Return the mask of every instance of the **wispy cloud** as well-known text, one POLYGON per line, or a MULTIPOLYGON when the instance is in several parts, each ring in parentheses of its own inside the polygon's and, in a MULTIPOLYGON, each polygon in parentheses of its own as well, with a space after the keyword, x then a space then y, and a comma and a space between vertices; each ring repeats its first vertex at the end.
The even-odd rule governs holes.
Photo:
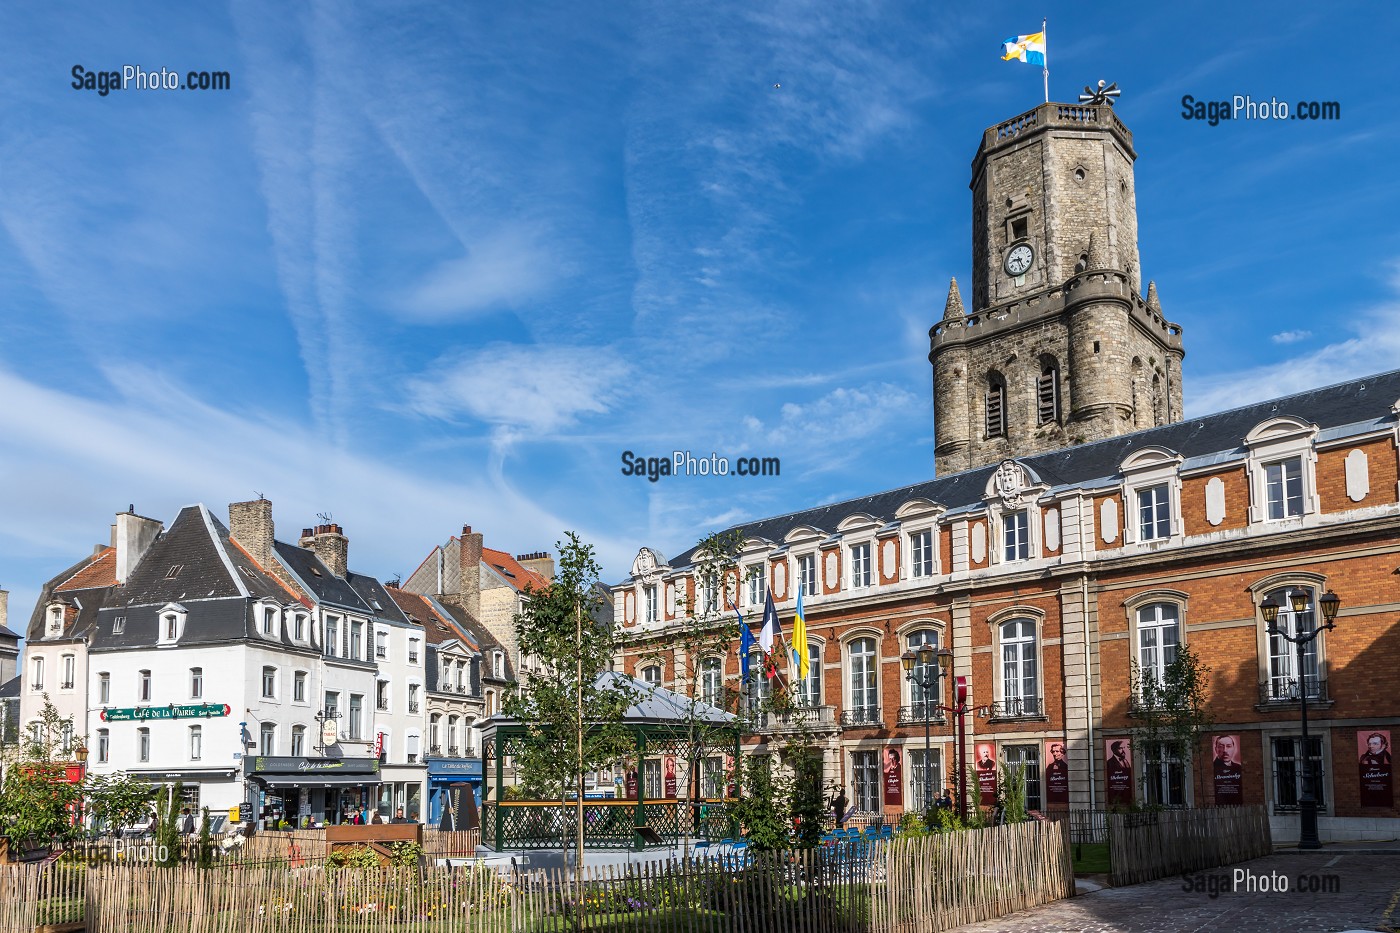
POLYGON ((1312 336, 1312 332, 1308 330, 1289 330, 1273 334, 1270 339, 1277 344, 1290 344, 1299 342, 1307 339, 1312 336))
MULTIPOLYGON (((1366 375, 1395 369, 1400 363, 1400 268, 1390 280, 1395 294, 1389 301, 1352 315, 1337 315, 1332 318, 1349 337, 1330 343, 1309 345, 1305 351, 1295 356, 1266 364, 1198 376, 1187 382, 1187 415, 1203 414, 1342 382, 1366 375)), ((1280 341, 1285 345, 1303 341, 1302 337, 1280 341)))
POLYGON ((582 416, 607 414, 623 399, 629 367, 617 352, 604 347, 534 347, 494 344, 478 350, 453 354, 439 361, 428 373, 407 383, 407 406, 423 416, 448 419, 470 417, 485 423, 536 435, 551 433, 577 423, 582 416))
POLYGON ((759 451, 766 455, 780 455, 786 463, 807 474, 835 469, 863 453, 862 443, 887 431, 891 426, 919 416, 927 406, 907 390, 893 384, 877 383, 853 388, 839 388, 807 403, 784 403, 777 418, 766 422, 752 415, 743 420, 745 449, 759 451))
POLYGON ((405 296, 400 306, 408 313, 422 320, 442 321, 500 307, 515 307, 548 291, 560 270, 557 261, 550 256, 540 237, 520 228, 507 228, 479 243, 464 257, 440 263, 405 296))

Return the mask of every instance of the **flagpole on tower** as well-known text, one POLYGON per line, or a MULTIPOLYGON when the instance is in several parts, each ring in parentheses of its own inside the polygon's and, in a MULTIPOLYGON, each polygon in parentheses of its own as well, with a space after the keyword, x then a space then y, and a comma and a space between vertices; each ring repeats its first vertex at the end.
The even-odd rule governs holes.
POLYGON ((1042 54, 1043 56, 1043 74, 1045 103, 1049 103, 1048 84, 1048 41, 1047 31, 1048 17, 1042 20, 1042 44, 1045 50, 1042 54))

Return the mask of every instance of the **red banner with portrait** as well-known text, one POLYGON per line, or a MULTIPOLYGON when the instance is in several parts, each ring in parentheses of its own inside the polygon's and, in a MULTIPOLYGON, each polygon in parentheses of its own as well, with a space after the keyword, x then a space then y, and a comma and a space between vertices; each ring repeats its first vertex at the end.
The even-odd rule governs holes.
POLYGON ((1243 805, 1243 776, 1241 750, 1241 737, 1237 734, 1214 735, 1212 744, 1213 754, 1212 768, 1215 804, 1219 806, 1243 805))
POLYGON ((1388 808, 1393 806, 1393 775, 1390 730, 1358 730, 1357 736, 1360 803, 1362 807, 1388 808))
POLYGON ((1105 777, 1106 801, 1109 806, 1132 806, 1134 796, 1131 740, 1127 737, 1104 739, 1105 759, 1105 777))
POLYGON ((1069 802, 1069 769, 1066 752, 1066 745, 1064 739, 1052 739, 1045 742, 1046 754, 1045 781, 1045 800, 1047 806, 1067 806, 1069 802))
POLYGON ((902 769, 903 755, 901 746, 888 746, 885 751, 884 760, 882 768, 883 776, 883 801, 886 806, 903 806, 902 781, 902 769))
POLYGON ((664 778, 664 797, 670 799, 677 798, 677 758, 673 756, 667 756, 663 758, 664 778))
POLYGON ((997 760, 993 743, 977 743, 974 767, 977 777, 980 805, 985 806, 995 806, 997 797, 998 777, 997 760))

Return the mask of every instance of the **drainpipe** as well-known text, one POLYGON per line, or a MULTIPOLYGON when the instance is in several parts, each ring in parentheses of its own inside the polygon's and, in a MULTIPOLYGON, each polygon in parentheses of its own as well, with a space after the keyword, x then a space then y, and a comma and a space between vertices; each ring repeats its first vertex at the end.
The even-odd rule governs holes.
POLYGON ((1086 683, 1086 722, 1088 731, 1089 755, 1090 810, 1094 809, 1096 801, 1096 783, 1095 746, 1093 719, 1093 688, 1090 645, 1089 609, 1087 573, 1081 573, 1081 604, 1082 618, 1085 629, 1084 648, 1083 647, 1086 683))

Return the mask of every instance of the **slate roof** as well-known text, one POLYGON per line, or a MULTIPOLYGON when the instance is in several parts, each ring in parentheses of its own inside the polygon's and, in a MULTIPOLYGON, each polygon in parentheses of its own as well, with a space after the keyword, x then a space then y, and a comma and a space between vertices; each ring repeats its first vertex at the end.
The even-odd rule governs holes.
MULTIPOLYGON (((42 639, 44 633, 44 611, 55 595, 55 589, 82 572, 87 567, 101 558, 105 548, 100 549, 67 568, 46 582, 43 586, 31 614, 26 630, 26 638, 32 640, 42 639)), ((63 593, 61 598, 71 602, 78 600, 95 605, 99 605, 104 595, 102 589, 90 592, 71 591, 63 593)))
POLYGON ((423 626, 427 643, 432 646, 451 639, 459 640, 475 651, 479 649, 477 639, 444 608, 439 608, 435 601, 423 595, 403 590, 397 587, 386 587, 386 592, 408 619, 423 626))
POLYGON ((279 541, 274 541, 275 556, 294 574, 297 579, 320 602, 364 614, 374 614, 372 607, 364 601, 348 580, 335 576, 311 550, 279 541))
POLYGON ((20 695, 20 686, 21 676, 17 675, 0 685, 0 699, 18 699, 20 695))
MULTIPOLYGON (((1340 437, 1396 423, 1392 408, 1400 398, 1400 370, 1395 370, 1112 438, 1016 459, 1052 487, 1086 486, 1118 475, 1121 463, 1135 450, 1157 445, 1180 454, 1188 460, 1220 455, 1228 459, 1244 456, 1243 438, 1254 428, 1270 418, 1291 415, 1318 426, 1323 436, 1340 437)), ((860 498, 731 526, 743 530, 745 536, 779 543, 795 528, 808 525, 831 534, 850 515, 864 513, 884 522, 893 520, 897 509, 912 498, 924 498, 952 509, 980 505, 988 482, 997 465, 989 465, 860 498)), ((695 550, 693 546, 669 561, 671 568, 688 567, 695 550)))

